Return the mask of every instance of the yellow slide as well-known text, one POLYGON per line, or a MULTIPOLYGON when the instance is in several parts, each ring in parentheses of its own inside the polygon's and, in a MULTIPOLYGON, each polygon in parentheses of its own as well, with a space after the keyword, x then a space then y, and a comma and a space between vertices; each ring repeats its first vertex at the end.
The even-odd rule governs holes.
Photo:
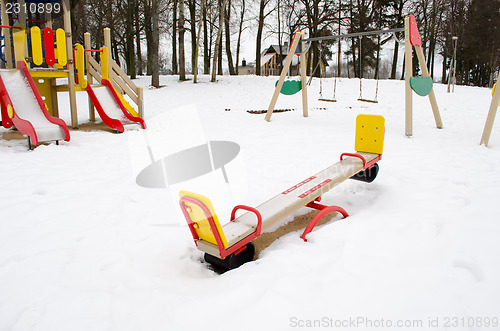
POLYGON ((120 93, 115 89, 116 93, 125 107, 128 112, 133 116, 135 117, 139 117, 139 115, 137 111, 132 107, 120 93))

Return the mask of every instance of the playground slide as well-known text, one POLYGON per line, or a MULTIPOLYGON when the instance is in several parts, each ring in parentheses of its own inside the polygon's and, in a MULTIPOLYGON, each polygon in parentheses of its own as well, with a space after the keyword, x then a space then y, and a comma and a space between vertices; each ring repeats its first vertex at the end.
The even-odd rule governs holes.
POLYGON ((112 86, 110 81, 106 79, 102 79, 101 83, 103 86, 95 88, 92 88, 90 84, 87 85, 86 90, 99 115, 105 124, 111 128, 115 129, 119 132, 124 132, 125 130, 124 125, 134 124, 138 124, 144 129, 146 129, 146 124, 142 118, 131 115, 115 90, 112 86))
POLYGON ((61 119, 52 117, 48 112, 43 100, 34 82, 24 61, 19 61, 17 64, 17 69, 0 69, 0 98, 2 109, 2 122, 3 126, 8 128, 14 125, 18 131, 28 136, 30 144, 36 145, 41 142, 56 141, 62 140, 69 141, 70 137, 69 131, 65 122, 61 119))

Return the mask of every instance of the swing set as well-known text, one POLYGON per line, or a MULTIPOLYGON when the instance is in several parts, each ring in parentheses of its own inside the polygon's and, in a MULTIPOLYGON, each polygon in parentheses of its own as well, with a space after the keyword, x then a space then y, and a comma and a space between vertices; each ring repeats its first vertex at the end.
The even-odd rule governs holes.
MULTIPOLYGON (((420 96, 428 96, 435 120, 437 128, 441 129, 443 126, 433 88, 433 82, 428 70, 415 17, 411 15, 405 19, 405 28, 400 28, 386 29, 312 38, 304 39, 304 33, 298 31, 296 32, 279 79, 276 85, 274 93, 265 116, 265 120, 269 122, 283 86, 294 55, 297 53, 300 55, 300 64, 301 84, 303 111, 303 116, 308 118, 307 89, 306 78, 305 73, 306 69, 305 52, 297 52, 297 47, 301 44, 301 50, 307 49, 306 44, 310 43, 314 41, 320 42, 324 40, 337 40, 351 38, 359 38, 361 44, 361 40, 365 36, 379 35, 379 49, 377 57, 377 66, 380 59, 380 35, 385 34, 393 34, 404 31, 405 35, 405 51, 404 55, 405 61, 405 133, 408 137, 412 136, 412 119, 413 107, 412 103, 413 91, 420 96), (420 76, 414 76, 413 69, 413 49, 415 50, 422 73, 420 76)), ((367 99, 363 97, 363 91, 362 66, 360 60, 360 95, 358 100, 366 102, 377 103, 379 78, 377 73, 375 78, 377 82, 374 99, 367 99)), ((323 90, 322 81, 320 84, 320 101, 326 101, 335 102, 336 80, 334 81, 334 94, 332 99, 323 98, 323 90)), ((359 55, 363 56, 360 44, 359 51, 359 55)), ((398 42, 396 37, 396 44, 398 48, 398 42)))
MULTIPOLYGON (((378 103, 379 79, 379 71, 378 69, 380 61, 381 42, 380 37, 382 34, 387 33, 387 30, 382 30, 380 31, 373 31, 373 35, 374 34, 378 33, 376 65, 377 69, 374 77, 376 82, 375 91, 375 95, 373 99, 370 99, 363 97, 363 75, 362 60, 358 60, 358 64, 360 76, 359 93, 358 101, 374 103, 378 103)), ((326 75, 322 73, 320 77, 320 88, 318 101, 332 102, 336 102, 337 77, 338 79, 341 76, 337 73, 334 77, 333 90, 333 94, 332 98, 328 98, 324 96, 323 88, 324 82, 326 75)), ((355 35, 350 38, 357 38, 359 43, 358 59, 361 59, 363 57, 362 48, 362 41, 363 36, 355 36, 358 34, 349 34, 351 35, 355 35)), ((391 32, 392 37, 395 41, 395 47, 399 47, 399 41, 395 35, 395 32, 391 32)), ((339 55, 337 63, 338 68, 342 65, 339 55)), ((324 51, 324 47, 320 47, 320 58, 324 51)), ((313 72, 314 73, 320 65, 319 61, 313 72)), ((352 61, 354 67, 355 63, 354 55, 352 61)), ((339 35, 338 42, 340 43, 342 39, 341 39, 339 35)), ((308 84, 309 85, 312 78, 312 75, 308 84)), ((400 29, 401 32, 405 29, 400 29)))

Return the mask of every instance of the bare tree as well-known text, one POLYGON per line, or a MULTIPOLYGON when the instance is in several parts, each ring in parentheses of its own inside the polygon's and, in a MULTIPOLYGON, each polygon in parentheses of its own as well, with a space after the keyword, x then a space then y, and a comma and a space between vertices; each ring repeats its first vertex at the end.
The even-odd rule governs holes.
POLYGON ((226 50, 226 51, 228 62, 229 71, 230 75, 235 75, 236 73, 234 66, 231 49, 231 38, 230 23, 231 15, 230 17, 231 11, 231 0, 227 0, 227 6, 224 8, 225 12, 224 18, 225 28, 226 50))
MULTIPOLYGON (((224 0, 223 4, 219 7, 219 26, 217 34, 217 38, 215 44, 215 48, 213 58, 212 73, 211 78, 211 82, 215 82, 216 81, 217 69, 218 68, 217 64, 219 59, 220 46, 222 41, 222 35, 224 23, 224 9, 226 5, 228 0, 224 0)), ((219 64, 219 68, 221 67, 219 64)))
POLYGON ((173 0, 172 19, 172 72, 174 75, 178 73, 178 69, 177 50, 177 27, 178 21, 177 16, 178 4, 178 0, 173 0))
POLYGON ((256 75, 261 75, 261 63, 262 41, 263 33, 265 21, 268 16, 272 13, 273 9, 266 12, 266 8, 271 0, 259 0, 259 9, 258 24, 256 40, 256 62, 255 71, 256 75))
POLYGON ((151 0, 152 22, 152 69, 152 81, 151 86, 158 88, 160 87, 159 78, 159 34, 160 36, 159 29, 159 0, 151 0))
POLYGON ((239 60, 240 54, 241 40, 242 32, 243 32, 245 28, 243 27, 244 23, 246 0, 241 0, 240 12, 240 16, 238 34, 237 44, 236 53, 236 75, 240 74, 239 73, 239 60))
POLYGON ((178 28, 179 46, 179 80, 183 81, 186 80, 185 52, 184 37, 185 32, 184 21, 184 0, 179 0, 179 24, 178 28))

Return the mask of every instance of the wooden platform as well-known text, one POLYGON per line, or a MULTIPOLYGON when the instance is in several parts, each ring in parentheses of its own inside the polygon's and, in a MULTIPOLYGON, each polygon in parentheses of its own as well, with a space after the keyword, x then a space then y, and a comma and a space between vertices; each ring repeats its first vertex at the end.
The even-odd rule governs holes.
MULTIPOLYGON (((256 207, 262 216, 262 233, 281 220, 322 195, 332 189, 336 186, 364 169, 363 163, 359 158, 353 157, 348 157, 343 160, 316 174, 308 178, 276 196, 256 207)), ((254 232, 257 224, 257 218, 254 213, 248 212, 221 227, 223 231, 230 247, 254 232)), ((209 254, 220 258, 218 246, 198 238, 197 245, 199 249, 209 254)), ((379 154, 358 152, 365 158, 367 163, 374 160, 380 156, 379 154)))

